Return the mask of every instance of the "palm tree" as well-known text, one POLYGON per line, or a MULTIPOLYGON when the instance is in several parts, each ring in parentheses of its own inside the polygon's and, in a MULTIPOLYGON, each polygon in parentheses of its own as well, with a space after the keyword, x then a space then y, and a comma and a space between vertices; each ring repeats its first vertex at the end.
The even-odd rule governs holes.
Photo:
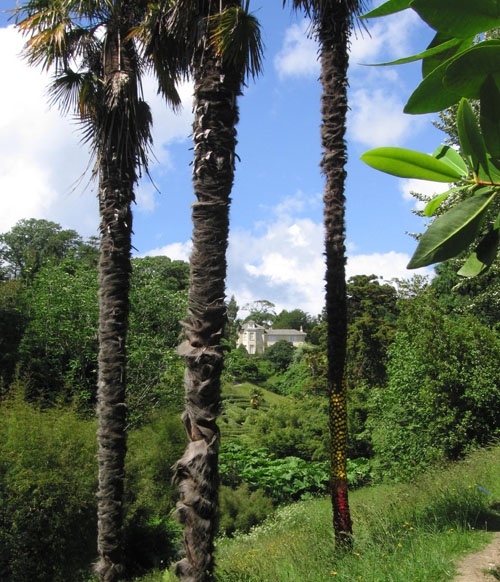
POLYGON ((323 201, 325 230, 327 339, 330 432, 331 436, 330 453, 331 475, 330 482, 333 512, 333 522, 336 542, 339 547, 350 547, 352 543, 352 524, 349 510, 346 467, 347 435, 347 403, 345 369, 347 334, 347 308, 345 270, 346 257, 345 248, 345 206, 344 185, 346 174, 345 168, 347 157, 344 135, 346 131, 348 50, 354 18, 362 9, 363 0, 291 0, 294 9, 303 8, 311 19, 314 33, 319 42, 322 92, 322 110, 321 139, 323 151, 321 167, 326 179, 323 201))
MULTIPOLYGON (((131 268, 132 204, 134 200, 134 188, 142 168, 147 169, 148 149, 151 143, 151 117, 149 108, 141 96, 139 79, 144 67, 130 33, 142 17, 148 3, 130 0, 30 0, 17 9, 18 26, 28 38, 25 54, 30 64, 53 70, 54 78, 50 89, 53 101, 59 103, 63 112, 73 111, 82 122, 84 140, 90 142, 96 161, 94 173, 98 176, 100 224, 99 299, 100 310, 97 401, 98 425, 98 561, 94 569, 102 581, 111 581, 121 578, 124 569, 123 528, 124 467, 126 449, 126 351, 129 305, 129 283, 131 268)), ((170 81, 160 85, 175 104, 179 101, 170 81)))
POLYGON ((193 233, 193 247, 190 259, 190 286, 188 298, 188 313, 184 322, 185 340, 178 349, 186 361, 185 397, 186 408, 183 419, 189 440, 184 456, 175 464, 175 476, 180 492, 177 514, 184 527, 184 542, 186 557, 176 564, 176 571, 181 579, 199 582, 213 580, 214 561, 213 557, 218 511, 218 465, 219 431, 216 420, 220 407, 220 379, 223 363, 222 335, 226 321, 225 287, 230 197, 235 170, 236 126, 238 119, 237 101, 246 75, 256 76, 260 69, 262 48, 258 23, 249 12, 248 0, 243 8, 241 0, 177 0, 164 3, 161 14, 154 14, 150 45, 155 46, 154 35, 170 36, 185 47, 178 53, 184 55, 183 71, 194 80, 194 112, 193 135, 194 147, 193 182, 196 201, 192 207, 193 233))

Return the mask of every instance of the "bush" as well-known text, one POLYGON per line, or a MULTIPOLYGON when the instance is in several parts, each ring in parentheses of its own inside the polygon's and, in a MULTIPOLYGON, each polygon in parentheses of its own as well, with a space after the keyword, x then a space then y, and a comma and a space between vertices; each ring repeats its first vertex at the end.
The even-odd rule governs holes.
POLYGON ((394 478, 407 479, 437 461, 459 459, 472 447, 488 444, 500 434, 500 370, 498 366, 500 342, 495 333, 470 316, 456 317, 444 314, 429 293, 407 311, 403 329, 399 331, 389 351, 388 382, 387 387, 372 391, 372 411, 369 420, 379 473, 394 478))
POLYGON ((89 566, 96 556, 96 505, 95 494, 97 482, 95 423, 79 420, 72 411, 57 409, 40 412, 18 398, 1 404, 0 415, 0 579, 20 582, 61 582, 87 580, 89 566))
POLYGON ((183 454, 186 441, 185 432, 178 414, 166 411, 156 416, 151 423, 130 433, 126 469, 127 480, 126 487, 126 553, 128 560, 128 572, 138 575, 150 569, 166 565, 176 556, 181 532, 179 524, 171 518, 177 495, 177 490, 172 484, 172 466, 183 454))
POLYGON ((263 491, 259 489, 251 491, 246 483, 243 483, 235 489, 225 486, 220 487, 220 514, 221 512, 219 527, 220 533, 231 537, 235 532, 246 533, 254 526, 262 522, 273 510, 273 502, 263 491))
POLYGON ((248 426, 249 439, 255 447, 262 447, 271 451, 278 457, 296 456, 308 461, 311 460, 316 461, 328 459, 328 445, 329 441, 328 420, 328 401, 323 398, 310 398, 302 400, 295 400, 291 399, 280 404, 271 406, 268 410, 259 410, 253 415, 248 417, 245 426, 248 426))

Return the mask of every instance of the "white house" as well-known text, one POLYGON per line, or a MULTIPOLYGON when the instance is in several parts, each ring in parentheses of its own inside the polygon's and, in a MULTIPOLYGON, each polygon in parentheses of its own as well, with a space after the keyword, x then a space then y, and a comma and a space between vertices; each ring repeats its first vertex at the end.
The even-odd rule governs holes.
POLYGON ((293 344, 294 348, 305 342, 306 333, 301 330, 287 329, 266 329, 252 321, 248 321, 241 328, 237 342, 237 347, 244 345, 249 354, 262 354, 267 349, 280 340, 285 340, 293 344))

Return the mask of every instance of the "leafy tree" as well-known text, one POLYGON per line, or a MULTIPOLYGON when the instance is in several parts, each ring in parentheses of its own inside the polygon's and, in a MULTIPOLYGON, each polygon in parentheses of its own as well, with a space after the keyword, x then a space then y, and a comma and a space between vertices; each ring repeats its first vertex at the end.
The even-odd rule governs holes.
POLYGON ((352 542, 352 525, 348 503, 347 482, 347 390, 345 379, 345 368, 347 333, 347 305, 345 277, 345 204, 344 187, 346 172, 346 148, 345 137, 347 109, 347 90, 348 50, 354 18, 361 10, 363 0, 291 0, 295 8, 303 7, 312 21, 312 30, 319 43, 319 54, 321 66, 322 104, 321 140, 323 149, 321 165, 326 181, 323 199, 324 207, 326 274, 326 300, 328 379, 330 395, 331 467, 331 492, 335 538, 339 547, 351 548, 352 542))
POLYGON ((267 327, 271 327, 276 317, 275 304, 267 300, 263 299, 245 305, 243 308, 244 311, 249 311, 249 315, 242 322, 253 321, 259 325, 267 327))
POLYGON ((295 309, 291 311, 284 310, 279 313, 275 318, 272 325, 273 329, 294 329, 299 330, 301 329, 307 333, 315 324, 315 320, 310 315, 299 309, 295 309))
MULTIPOLYGON (((131 206, 134 201, 134 188, 142 170, 147 168, 148 152, 151 142, 151 112, 141 95, 140 78, 145 66, 132 33, 144 16, 148 5, 130 0, 118 0, 97 3, 92 0, 28 0, 17 8, 18 26, 28 39, 25 51, 29 63, 55 72, 50 89, 52 100, 59 103, 63 112, 73 111, 82 122, 84 139, 89 142, 96 160, 95 172, 99 182, 100 240, 99 278, 98 435, 99 450, 98 533, 98 561, 95 571, 103 581, 112 582, 123 575, 123 511, 124 465, 126 450, 126 341, 128 326, 132 222, 131 206)), ((173 87, 172 76, 164 75, 165 69, 157 67, 159 88, 172 103, 179 104, 179 98, 173 87)))
POLYGON ((436 298, 433 288, 427 285, 417 296, 402 300, 400 328, 389 351, 388 385, 373 391, 373 404, 370 422, 379 474, 399 478, 407 478, 422 470, 433 462, 458 459, 472 447, 486 444, 498 436, 500 424, 500 375, 497 363, 500 351, 500 344, 497 335, 472 316, 447 314, 436 298))
POLYGON ((262 356, 273 363, 277 371, 284 372, 293 361, 295 349, 292 343, 285 340, 279 340, 268 348, 262 356))
POLYGON ((233 294, 227 304, 227 322, 225 330, 225 336, 231 345, 235 347, 236 346, 238 331, 238 323, 237 318, 239 307, 233 294))
POLYGON ((348 356, 347 360, 348 382, 350 388, 354 388, 364 383, 370 386, 380 386, 384 384, 386 377, 387 350, 394 336, 397 314, 396 302, 397 298, 396 288, 392 285, 380 283, 377 276, 358 275, 350 278, 347 285, 348 327, 348 356))
POLYGON ((7 279, 19 278, 30 282, 39 270, 50 260, 58 262, 71 254, 75 254, 84 244, 79 234, 73 230, 63 230, 59 224, 45 220, 37 219, 22 219, 8 232, 0 235, 0 271, 7 279))
POLYGON ((27 399, 46 405, 61 401, 74 403, 79 410, 93 411, 96 402, 97 356, 98 347, 97 336, 98 311, 97 292, 97 272, 95 266, 69 257, 57 265, 47 265, 40 270, 29 287, 23 293, 24 314, 27 324, 19 349, 19 374, 26 384, 25 394, 27 399))
POLYGON ((26 322, 22 310, 20 298, 22 290, 20 281, 12 280, 0 282, 0 327, 1 331, 0 340, 0 398, 2 394, 2 387, 8 387, 13 380, 18 358, 19 345, 23 335, 26 322))
POLYGON ((479 4, 463 3, 457 8, 451 2, 426 0, 395 2, 390 0, 365 16, 376 17, 411 8, 437 32, 427 50, 395 63, 422 60, 423 80, 410 97, 404 112, 416 114, 440 111, 458 103, 457 118, 457 131, 461 154, 449 146, 440 146, 432 156, 399 148, 378 148, 363 154, 362 159, 375 168, 400 177, 424 179, 447 183, 454 182, 456 186, 431 200, 423 212, 428 217, 437 215, 439 207, 445 202, 449 205, 445 212, 437 216, 420 239, 416 250, 408 266, 416 268, 443 261, 467 251, 468 257, 459 271, 459 276, 472 277, 487 271, 496 258, 500 237, 500 223, 497 196, 500 185, 500 126, 498 119, 500 96, 495 65, 500 53, 500 41, 496 39, 477 41, 477 35, 500 27, 500 13, 490 0, 481 0, 479 4), (468 99, 479 99, 479 124, 468 99), (471 252, 469 248, 479 236, 479 241, 471 252))

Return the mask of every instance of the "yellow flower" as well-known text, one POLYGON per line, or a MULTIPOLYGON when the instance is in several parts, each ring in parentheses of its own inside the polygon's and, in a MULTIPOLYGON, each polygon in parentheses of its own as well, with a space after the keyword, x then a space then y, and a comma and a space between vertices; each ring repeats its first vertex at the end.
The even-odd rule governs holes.
POLYGON ((402 548, 402 544, 400 543, 397 544, 398 548, 402 548))
POLYGON ((337 574, 337 572, 335 571, 331 571, 331 575, 334 576, 338 575, 337 574))

